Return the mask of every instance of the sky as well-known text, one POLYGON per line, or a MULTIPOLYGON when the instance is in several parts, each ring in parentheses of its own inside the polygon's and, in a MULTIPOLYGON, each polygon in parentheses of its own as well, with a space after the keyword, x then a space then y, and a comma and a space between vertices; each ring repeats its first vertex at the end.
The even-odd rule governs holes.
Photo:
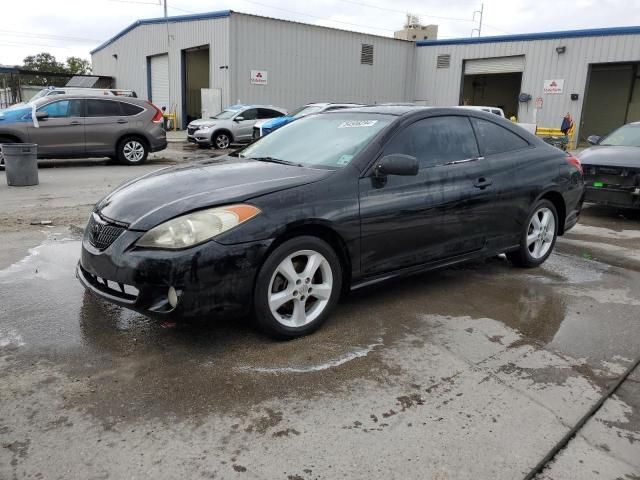
MULTIPOLYGON (((162 17, 163 13, 162 0, 0 0, 0 65, 20 65, 25 56, 47 51, 63 62, 69 55, 90 59, 90 50, 111 37, 138 19, 162 17)), ((393 31, 402 28, 407 13, 417 14, 423 24, 439 24, 439 38, 470 37, 480 15, 473 13, 481 8, 482 0, 316 0, 303 2, 291 0, 167 0, 169 15, 181 15, 230 9, 236 11, 392 37, 393 31)), ((588 28, 640 25, 640 0, 572 0, 566 3, 555 0, 484 0, 483 36, 588 28)))

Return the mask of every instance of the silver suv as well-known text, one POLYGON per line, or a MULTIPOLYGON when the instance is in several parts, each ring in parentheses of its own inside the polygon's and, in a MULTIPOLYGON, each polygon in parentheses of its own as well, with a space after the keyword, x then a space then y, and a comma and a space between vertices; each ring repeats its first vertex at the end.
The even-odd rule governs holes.
POLYGON ((252 141, 253 127, 256 122, 260 120, 280 117, 286 115, 286 110, 280 107, 257 105, 235 105, 227 108, 213 117, 195 120, 188 124, 187 139, 202 146, 212 146, 218 149, 224 149, 229 147, 231 143, 247 143, 252 141))
MULTIPOLYGON (((162 112, 152 104, 146 101, 134 98, 111 96, 94 97, 70 95, 57 95, 45 97, 0 111, 0 143, 34 143, 38 145, 38 158, 99 157, 109 157, 122 163, 131 165, 145 163, 148 153, 165 149, 167 145, 166 134, 162 127, 163 117, 162 112)), ((0 164, 3 163, 0 151, 0 164)))

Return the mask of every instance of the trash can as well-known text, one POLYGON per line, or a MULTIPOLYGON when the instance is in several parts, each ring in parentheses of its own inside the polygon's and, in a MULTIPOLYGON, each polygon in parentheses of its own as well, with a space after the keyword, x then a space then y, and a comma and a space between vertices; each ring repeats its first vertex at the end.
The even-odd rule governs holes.
POLYGON ((12 144, 1 144, 4 161, 7 181, 8 186, 30 186, 39 184, 37 158, 37 144, 26 144, 14 143, 12 144))

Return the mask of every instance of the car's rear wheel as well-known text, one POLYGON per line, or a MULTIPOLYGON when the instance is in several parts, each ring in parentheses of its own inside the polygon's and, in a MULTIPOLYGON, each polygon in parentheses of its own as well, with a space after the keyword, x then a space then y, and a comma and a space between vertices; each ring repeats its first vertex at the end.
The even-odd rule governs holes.
POLYGON ((142 164, 146 161, 149 151, 146 143, 141 138, 132 136, 123 138, 118 144, 117 151, 117 157, 119 162, 126 165, 137 165, 142 164))
POLYGON ((338 257, 330 245, 317 237, 302 236, 288 240, 274 250, 266 260, 258 275, 254 296, 254 309, 259 326, 268 334, 277 338, 290 339, 308 334, 316 330, 328 317, 338 301, 342 286, 342 268, 338 257))
POLYGON ((507 253, 508 259, 515 265, 521 267, 536 267, 542 264, 551 254, 557 238, 558 229, 559 223, 556 209, 552 202, 545 200, 540 200, 534 207, 527 220, 521 238, 519 250, 507 253))
POLYGON ((223 132, 218 132, 214 134, 212 145, 217 149, 225 149, 229 148, 231 142, 230 137, 227 133, 223 132))

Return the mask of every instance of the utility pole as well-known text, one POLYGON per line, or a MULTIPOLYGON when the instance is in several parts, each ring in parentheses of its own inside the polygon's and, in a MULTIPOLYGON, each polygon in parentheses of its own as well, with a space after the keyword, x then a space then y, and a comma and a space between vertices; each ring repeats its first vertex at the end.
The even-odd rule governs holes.
POLYGON ((168 17, 167 6, 167 0, 164 0, 164 18, 167 18, 168 17))
MULTIPOLYGON (((479 10, 474 11, 473 14, 472 21, 475 21, 476 15, 477 14, 479 14, 479 23, 478 28, 474 28, 471 32, 471 36, 473 37, 473 33, 477 31, 478 33, 478 37, 482 36, 481 35, 482 26, 483 20, 483 13, 484 5, 483 2, 481 5, 481 9, 479 10)), ((166 4, 166 0, 165 0, 165 4, 166 4)))

